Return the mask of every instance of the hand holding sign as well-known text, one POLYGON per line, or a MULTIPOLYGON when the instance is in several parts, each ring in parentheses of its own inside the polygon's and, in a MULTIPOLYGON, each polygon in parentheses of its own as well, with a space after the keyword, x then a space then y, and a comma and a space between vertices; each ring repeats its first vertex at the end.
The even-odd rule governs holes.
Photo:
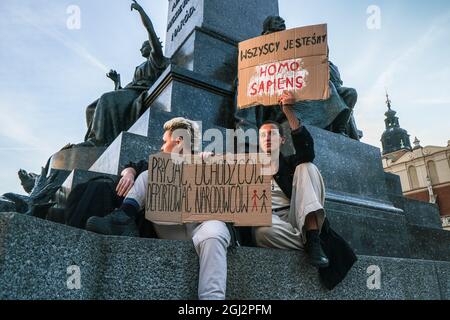
POLYGON ((296 130, 301 126, 299 121, 293 110, 296 101, 295 96, 292 92, 288 91, 284 91, 278 101, 280 106, 288 121, 290 126, 291 130, 296 130))
POLYGON ((280 106, 283 108, 289 107, 295 105, 295 95, 290 91, 285 90, 278 100, 280 106))

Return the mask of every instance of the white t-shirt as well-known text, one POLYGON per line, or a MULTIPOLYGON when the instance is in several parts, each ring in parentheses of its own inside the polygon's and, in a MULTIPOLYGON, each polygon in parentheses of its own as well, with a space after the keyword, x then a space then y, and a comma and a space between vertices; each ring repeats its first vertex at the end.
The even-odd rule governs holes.
POLYGON ((272 192, 272 209, 277 209, 290 206, 290 200, 281 189, 275 180, 276 179, 272 179, 271 184, 272 184, 271 188, 272 192))

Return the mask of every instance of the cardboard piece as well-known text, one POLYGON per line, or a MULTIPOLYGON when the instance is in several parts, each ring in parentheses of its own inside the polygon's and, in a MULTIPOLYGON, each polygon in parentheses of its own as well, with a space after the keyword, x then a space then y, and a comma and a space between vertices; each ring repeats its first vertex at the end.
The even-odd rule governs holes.
POLYGON ((323 24, 297 28, 258 37, 239 43, 238 72, 239 83, 238 92, 238 107, 242 109, 258 105, 269 106, 277 105, 279 96, 286 90, 294 93, 296 101, 313 100, 325 100, 330 97, 329 86, 329 67, 327 53, 328 47, 327 42, 327 24, 323 24))
POLYGON ((159 222, 179 224, 216 220, 233 223, 237 226, 271 226, 272 219, 271 196, 271 175, 264 175, 265 170, 270 162, 263 155, 249 154, 213 157, 203 160, 198 156, 184 156, 182 160, 173 159, 174 155, 160 153, 150 156, 149 162, 149 181, 146 200, 146 219, 155 222, 159 222))

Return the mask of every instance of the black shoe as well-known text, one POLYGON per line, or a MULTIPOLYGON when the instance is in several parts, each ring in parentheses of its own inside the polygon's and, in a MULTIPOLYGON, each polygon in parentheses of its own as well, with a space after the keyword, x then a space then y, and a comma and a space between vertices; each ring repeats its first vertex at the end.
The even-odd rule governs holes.
POLYGON ((130 237, 139 237, 139 233, 138 228, 136 224, 135 219, 127 215, 124 211, 120 210, 116 210, 108 215, 104 217, 100 217, 94 216, 88 219, 86 223, 86 230, 97 233, 105 235, 127 236, 130 237))
POLYGON ((319 232, 316 230, 312 231, 307 231, 306 233, 307 241, 305 245, 305 250, 307 254, 308 258, 308 262, 313 266, 319 268, 327 268, 329 265, 329 259, 323 251, 320 241, 319 232))

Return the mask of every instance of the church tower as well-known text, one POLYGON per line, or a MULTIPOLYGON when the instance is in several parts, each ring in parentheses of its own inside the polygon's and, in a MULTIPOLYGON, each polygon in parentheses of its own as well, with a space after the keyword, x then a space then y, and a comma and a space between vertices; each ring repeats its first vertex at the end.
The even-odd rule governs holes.
POLYGON ((391 105, 391 101, 388 94, 386 94, 387 99, 386 103, 389 110, 385 114, 386 118, 385 123, 386 128, 382 136, 381 140, 382 144, 383 154, 384 155, 396 152, 402 150, 409 151, 413 150, 412 149, 410 141, 410 136, 406 130, 401 128, 399 122, 399 118, 396 116, 397 112, 392 109, 391 105))

